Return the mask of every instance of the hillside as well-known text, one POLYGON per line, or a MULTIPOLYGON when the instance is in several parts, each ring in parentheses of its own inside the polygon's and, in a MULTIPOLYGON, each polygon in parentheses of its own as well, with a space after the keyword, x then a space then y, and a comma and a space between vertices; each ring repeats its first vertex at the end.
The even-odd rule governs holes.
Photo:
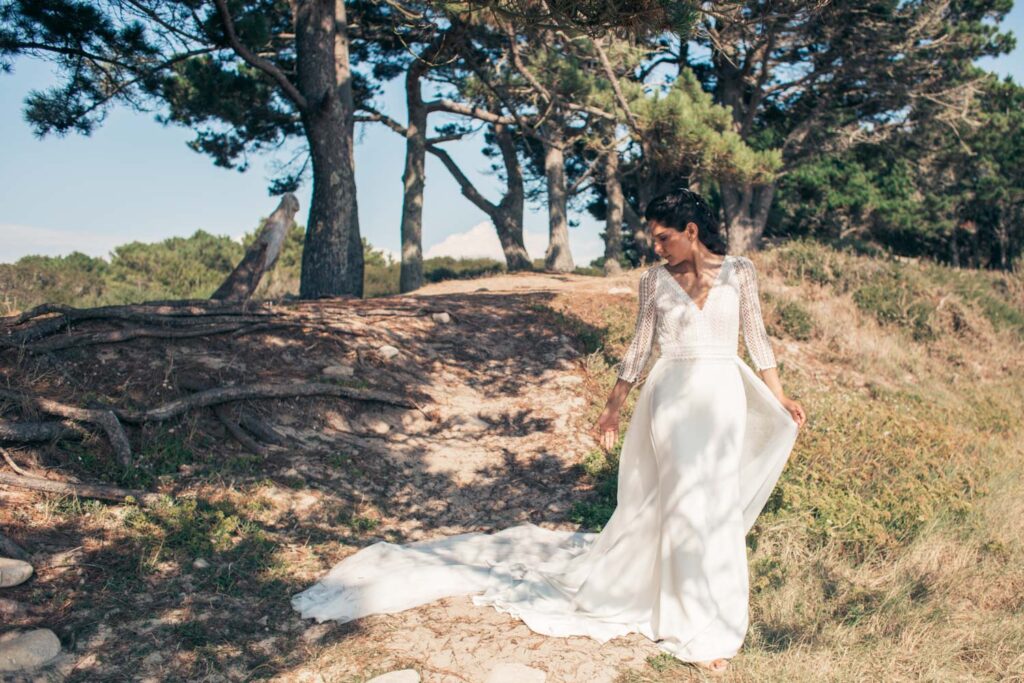
MULTIPOLYGON (((223 330, 199 336, 168 335, 168 317, 182 312, 155 306, 111 309, 106 316, 77 320, 69 330, 0 351, 3 387, 77 406, 110 406, 137 412, 218 386, 312 382, 339 387, 337 396, 256 399, 190 410, 174 418, 126 424, 135 466, 123 468, 102 433, 8 451, 31 476, 114 484, 165 494, 149 504, 112 504, 0 486, 0 527, 33 555, 38 576, 2 596, 25 607, 9 615, 10 626, 53 628, 66 652, 50 675, 72 681, 120 680, 133 675, 160 680, 363 680, 392 669, 416 668, 426 681, 480 681, 497 662, 518 662, 547 672, 547 681, 699 681, 702 677, 636 634, 601 645, 586 638, 550 639, 463 597, 343 625, 303 622, 287 602, 342 557, 379 539, 398 542, 532 521, 551 528, 600 528, 614 507, 616 451, 606 458, 588 433, 614 380, 614 366, 632 334, 639 270, 615 278, 531 273, 436 282, 411 295, 315 302, 271 301, 234 311, 194 301, 191 316, 223 330), (114 341, 144 328, 155 334, 114 341)), ((752 610, 749 636, 726 681, 1007 680, 1024 674, 1024 427, 1024 278, 880 259, 795 242, 755 255, 764 310, 787 392, 802 401, 810 416, 779 486, 748 539, 752 610)), ((0 419, 46 419, 38 410, 10 398, 0 401, 0 419)), ((19 334, 45 318, 16 325, 9 317, 4 328, 19 334)))

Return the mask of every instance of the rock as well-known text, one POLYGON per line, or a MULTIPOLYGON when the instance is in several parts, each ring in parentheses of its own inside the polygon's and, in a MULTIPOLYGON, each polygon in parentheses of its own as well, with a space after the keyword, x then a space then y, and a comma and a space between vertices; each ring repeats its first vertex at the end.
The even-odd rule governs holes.
POLYGON ((616 295, 625 295, 632 294, 632 289, 625 287, 612 287, 607 290, 609 294, 616 295))
POLYGON ((6 558, 0 558, 0 588, 15 586, 20 584, 27 580, 33 573, 33 569, 30 564, 21 560, 6 558))
POLYGON ((47 629, 39 629, 31 631, 13 632, 0 635, 0 672, 32 671, 46 665, 52 661, 59 655, 61 647, 60 641, 54 633, 47 629))
POLYGON ((193 567, 200 570, 210 568, 210 563, 206 560, 202 558, 198 558, 192 562, 193 567))
POLYGON ((546 672, 518 663, 498 663, 491 671, 485 681, 485 683, 544 683, 546 676, 546 672))
POLYGON ((421 679, 419 673, 412 669, 404 669, 388 672, 370 679, 367 683, 419 683, 421 679))
POLYGON ((391 345, 383 345, 378 348, 378 352, 383 358, 388 359, 392 358, 399 354, 399 349, 391 345))
POLYGON ((321 372, 324 376, 334 378, 350 378, 354 376, 355 370, 351 365, 332 365, 324 367, 321 372))
POLYGON ((451 319, 450 315, 446 312, 439 312, 437 313, 433 313, 431 317, 434 321, 444 323, 449 323, 451 319))

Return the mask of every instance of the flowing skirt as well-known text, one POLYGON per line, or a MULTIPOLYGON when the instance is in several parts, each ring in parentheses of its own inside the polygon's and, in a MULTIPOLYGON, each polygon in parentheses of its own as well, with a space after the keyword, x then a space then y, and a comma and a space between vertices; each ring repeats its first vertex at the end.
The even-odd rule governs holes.
POLYGON ((474 532, 401 544, 377 542, 340 561, 321 581, 291 599, 304 618, 345 622, 371 614, 399 612, 447 596, 472 595, 473 604, 486 605, 519 618, 534 632, 555 636, 586 635, 601 642, 636 631, 685 662, 734 656, 742 644, 748 625, 748 579, 745 537, 762 509, 797 439, 797 425, 763 382, 738 356, 688 359, 658 358, 641 389, 620 453, 616 509, 600 533, 547 530, 529 522, 493 533, 474 532))

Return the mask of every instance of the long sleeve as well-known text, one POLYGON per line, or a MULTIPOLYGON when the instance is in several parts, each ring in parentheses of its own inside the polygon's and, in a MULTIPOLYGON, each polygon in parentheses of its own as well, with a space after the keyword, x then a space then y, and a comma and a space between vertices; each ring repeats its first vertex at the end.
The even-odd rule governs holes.
POLYGON ((776 366, 776 360, 765 327, 760 306, 756 270, 753 263, 749 258, 740 256, 736 260, 740 289, 740 322, 747 350, 758 371, 776 366))
POLYGON ((618 378, 633 383, 637 380, 645 367, 649 358, 653 343, 657 318, 657 311, 655 303, 655 293, 656 281, 651 270, 647 270, 640 279, 638 297, 639 305, 634 336, 622 360, 618 374, 618 378))

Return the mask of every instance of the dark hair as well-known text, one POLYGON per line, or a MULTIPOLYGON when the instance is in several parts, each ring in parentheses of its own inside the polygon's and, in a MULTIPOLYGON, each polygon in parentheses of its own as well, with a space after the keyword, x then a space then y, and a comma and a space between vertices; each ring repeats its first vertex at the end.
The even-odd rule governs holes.
POLYGON ((653 221, 682 232, 690 221, 698 226, 698 237, 707 248, 714 253, 724 256, 727 252, 727 246, 719 228, 718 223, 705 200, 698 194, 686 188, 679 188, 652 199, 645 208, 644 220, 653 221))

